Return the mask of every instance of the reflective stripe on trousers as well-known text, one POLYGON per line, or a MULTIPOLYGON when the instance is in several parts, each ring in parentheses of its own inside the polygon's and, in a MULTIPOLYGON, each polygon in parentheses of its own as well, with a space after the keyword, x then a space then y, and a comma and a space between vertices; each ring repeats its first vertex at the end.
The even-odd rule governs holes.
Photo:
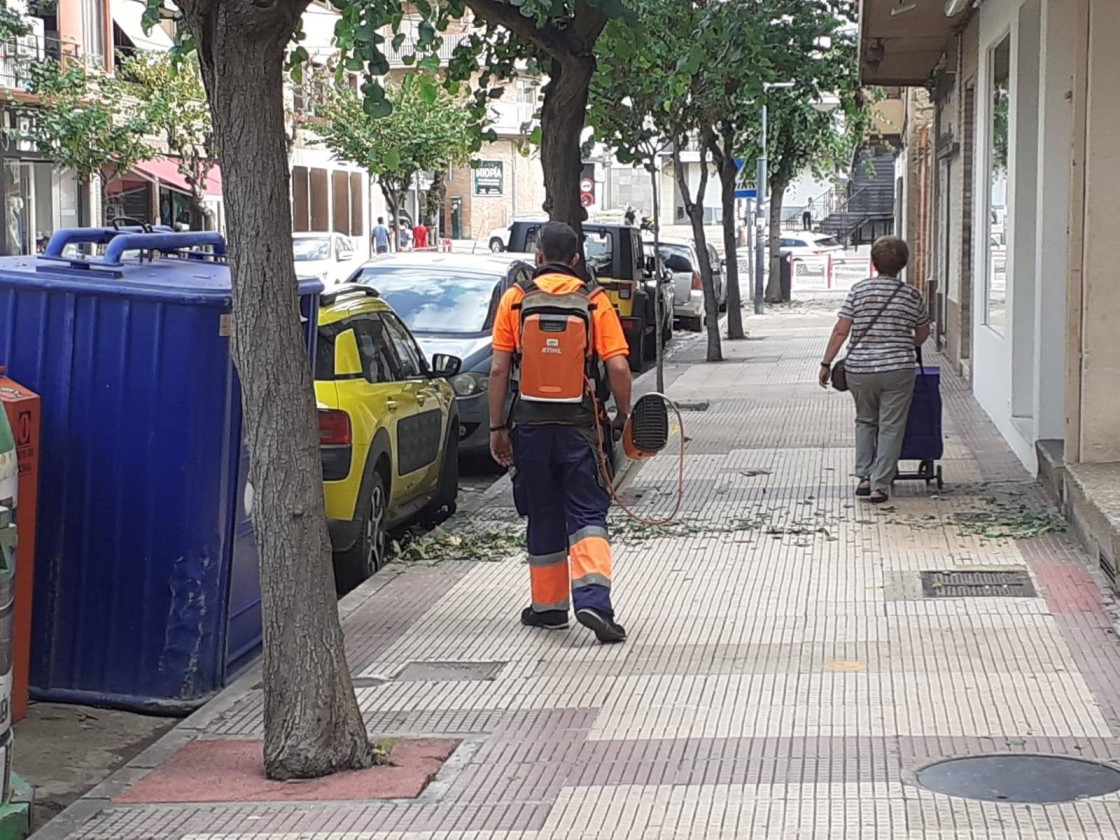
POLYGON ((611 498, 600 481, 597 455, 586 438, 575 427, 554 425, 517 427, 513 439, 519 491, 528 509, 528 544, 533 610, 538 611, 569 609, 569 588, 574 609, 593 608, 613 617, 610 594, 611 580, 611 553, 606 520, 611 498))

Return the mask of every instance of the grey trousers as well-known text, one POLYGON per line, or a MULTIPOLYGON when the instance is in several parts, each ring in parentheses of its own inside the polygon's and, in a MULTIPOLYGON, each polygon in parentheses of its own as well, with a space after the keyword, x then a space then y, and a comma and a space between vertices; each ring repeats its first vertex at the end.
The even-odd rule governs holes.
POLYGON ((872 491, 888 493, 897 469, 915 382, 915 369, 883 373, 861 374, 847 373, 847 381, 856 405, 856 473, 861 479, 870 478, 872 491))

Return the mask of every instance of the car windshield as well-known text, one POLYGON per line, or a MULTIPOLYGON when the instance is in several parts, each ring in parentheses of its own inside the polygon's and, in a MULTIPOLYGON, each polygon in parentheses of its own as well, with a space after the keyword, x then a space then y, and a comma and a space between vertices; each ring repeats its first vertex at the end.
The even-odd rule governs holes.
POLYGON ((296 262, 327 260, 331 258, 331 246, 329 237, 301 237, 293 240, 294 258, 296 262))
POLYGON ((362 273, 358 281, 374 286, 411 330, 420 333, 451 333, 474 334, 484 332, 487 328, 499 278, 492 275, 472 274, 445 274, 417 269, 395 269, 379 266, 368 268, 362 273))

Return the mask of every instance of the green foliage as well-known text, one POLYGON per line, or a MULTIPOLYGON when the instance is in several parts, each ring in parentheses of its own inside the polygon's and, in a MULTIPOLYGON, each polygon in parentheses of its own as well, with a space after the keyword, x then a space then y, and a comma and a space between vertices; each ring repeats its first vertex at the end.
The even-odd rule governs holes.
POLYGON ((28 90, 39 97, 39 106, 33 113, 30 128, 25 131, 9 131, 16 139, 33 144, 39 152, 50 156, 56 166, 73 169, 84 180, 96 174, 126 172, 139 162, 152 157, 153 151, 147 140, 149 128, 144 111, 129 103, 126 90, 107 75, 90 70, 76 60, 47 60, 28 63, 28 90))
POLYGON ((401 84, 387 87, 387 101, 391 107, 371 115, 365 104, 347 85, 338 85, 328 92, 318 109, 319 119, 312 120, 309 127, 336 156, 368 169, 394 208, 399 206, 400 195, 408 189, 417 173, 440 170, 453 163, 464 163, 479 146, 479 138, 470 131, 472 119, 469 113, 428 74, 414 74, 406 77, 401 84))
POLYGON ((0 6, 0 40, 7 40, 11 38, 27 35, 31 30, 27 21, 21 14, 9 8, 7 4, 3 2, 0 6))
POLYGON ((141 112, 150 133, 160 136, 167 144, 168 149, 177 159, 179 172, 190 187, 196 201, 200 201, 205 192, 208 177, 216 159, 209 108, 197 63, 193 56, 182 60, 169 53, 139 53, 124 60, 118 74, 119 82, 141 112))

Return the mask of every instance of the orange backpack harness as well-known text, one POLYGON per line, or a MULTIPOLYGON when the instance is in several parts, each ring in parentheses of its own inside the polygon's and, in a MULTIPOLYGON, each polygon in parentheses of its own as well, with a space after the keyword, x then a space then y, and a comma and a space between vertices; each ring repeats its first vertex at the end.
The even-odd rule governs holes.
POLYGON ((515 360, 519 398, 529 402, 580 405, 589 393, 589 382, 598 375, 594 341, 594 312, 605 298, 605 294, 595 281, 585 281, 573 292, 555 294, 542 289, 535 278, 518 283, 524 294, 523 299, 512 307, 520 313, 515 360))

